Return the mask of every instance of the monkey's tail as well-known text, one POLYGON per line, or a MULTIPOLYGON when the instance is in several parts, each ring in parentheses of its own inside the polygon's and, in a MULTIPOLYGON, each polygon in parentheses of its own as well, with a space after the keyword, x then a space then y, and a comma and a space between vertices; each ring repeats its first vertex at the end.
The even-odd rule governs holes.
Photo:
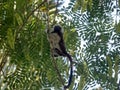
POLYGON ((68 81, 68 84, 64 86, 64 88, 65 90, 70 87, 71 83, 72 83, 73 71, 73 62, 71 56, 72 55, 67 54, 66 55, 70 62, 70 73, 68 81))

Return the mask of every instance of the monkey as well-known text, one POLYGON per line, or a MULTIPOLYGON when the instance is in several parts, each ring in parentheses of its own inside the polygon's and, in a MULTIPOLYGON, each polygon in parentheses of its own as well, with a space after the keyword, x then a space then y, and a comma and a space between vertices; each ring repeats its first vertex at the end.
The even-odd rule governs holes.
POLYGON ((63 37, 63 33, 62 28, 60 25, 55 25, 53 29, 51 30, 53 31, 47 30, 49 31, 48 34, 48 40, 50 44, 51 52, 53 56, 53 57, 64 56, 62 57, 67 57, 69 59, 70 63, 70 74, 68 80, 68 84, 64 86, 64 90, 65 89, 69 88, 72 82, 72 80, 73 74, 72 76, 73 72, 73 63, 71 55, 67 52, 64 41, 63 37))

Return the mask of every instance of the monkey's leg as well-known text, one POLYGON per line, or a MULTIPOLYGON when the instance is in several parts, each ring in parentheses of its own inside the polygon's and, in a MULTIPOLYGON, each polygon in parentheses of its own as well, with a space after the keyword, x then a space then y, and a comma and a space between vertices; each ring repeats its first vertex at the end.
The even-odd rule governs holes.
POLYGON ((60 49, 55 48, 55 52, 60 56, 65 56, 65 54, 59 50, 60 49))

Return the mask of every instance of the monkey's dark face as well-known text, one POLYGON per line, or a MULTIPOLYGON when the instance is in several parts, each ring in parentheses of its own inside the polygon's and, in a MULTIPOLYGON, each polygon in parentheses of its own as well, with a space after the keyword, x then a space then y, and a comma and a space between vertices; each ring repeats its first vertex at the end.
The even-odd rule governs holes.
POLYGON ((61 31, 61 27, 59 26, 55 26, 54 29, 55 32, 61 31))
POLYGON ((52 33, 61 33, 62 32, 62 28, 58 25, 56 26, 54 26, 53 30, 54 29, 52 33))

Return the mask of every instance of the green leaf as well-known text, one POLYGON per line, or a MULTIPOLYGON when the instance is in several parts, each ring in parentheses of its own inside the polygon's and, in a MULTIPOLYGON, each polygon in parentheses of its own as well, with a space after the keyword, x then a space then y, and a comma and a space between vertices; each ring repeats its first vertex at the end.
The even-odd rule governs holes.
POLYGON ((109 76, 112 78, 112 73, 113 75, 112 68, 112 62, 110 57, 108 56, 106 56, 106 59, 108 63, 109 68, 108 71, 109 76))
POLYGON ((7 33, 7 40, 10 47, 10 48, 14 49, 15 38, 15 34, 13 34, 13 32, 11 28, 8 28, 7 33))
POLYGON ((17 21, 19 25, 22 25, 23 23, 23 21, 21 17, 17 12, 15 15, 17 21))
POLYGON ((116 29, 116 32, 119 33, 120 33, 120 21, 119 23, 115 25, 116 29))
POLYGON ((78 90, 82 90, 86 82, 85 81, 84 75, 81 75, 80 79, 79 83, 80 81, 79 85, 78 90))
POLYGON ((119 8, 120 6, 120 0, 118 1, 119 3, 119 8))
POLYGON ((120 58, 119 55, 116 55, 115 60, 115 64, 114 68, 115 72, 115 79, 117 82, 117 78, 119 77, 117 77, 119 69, 120 58))

